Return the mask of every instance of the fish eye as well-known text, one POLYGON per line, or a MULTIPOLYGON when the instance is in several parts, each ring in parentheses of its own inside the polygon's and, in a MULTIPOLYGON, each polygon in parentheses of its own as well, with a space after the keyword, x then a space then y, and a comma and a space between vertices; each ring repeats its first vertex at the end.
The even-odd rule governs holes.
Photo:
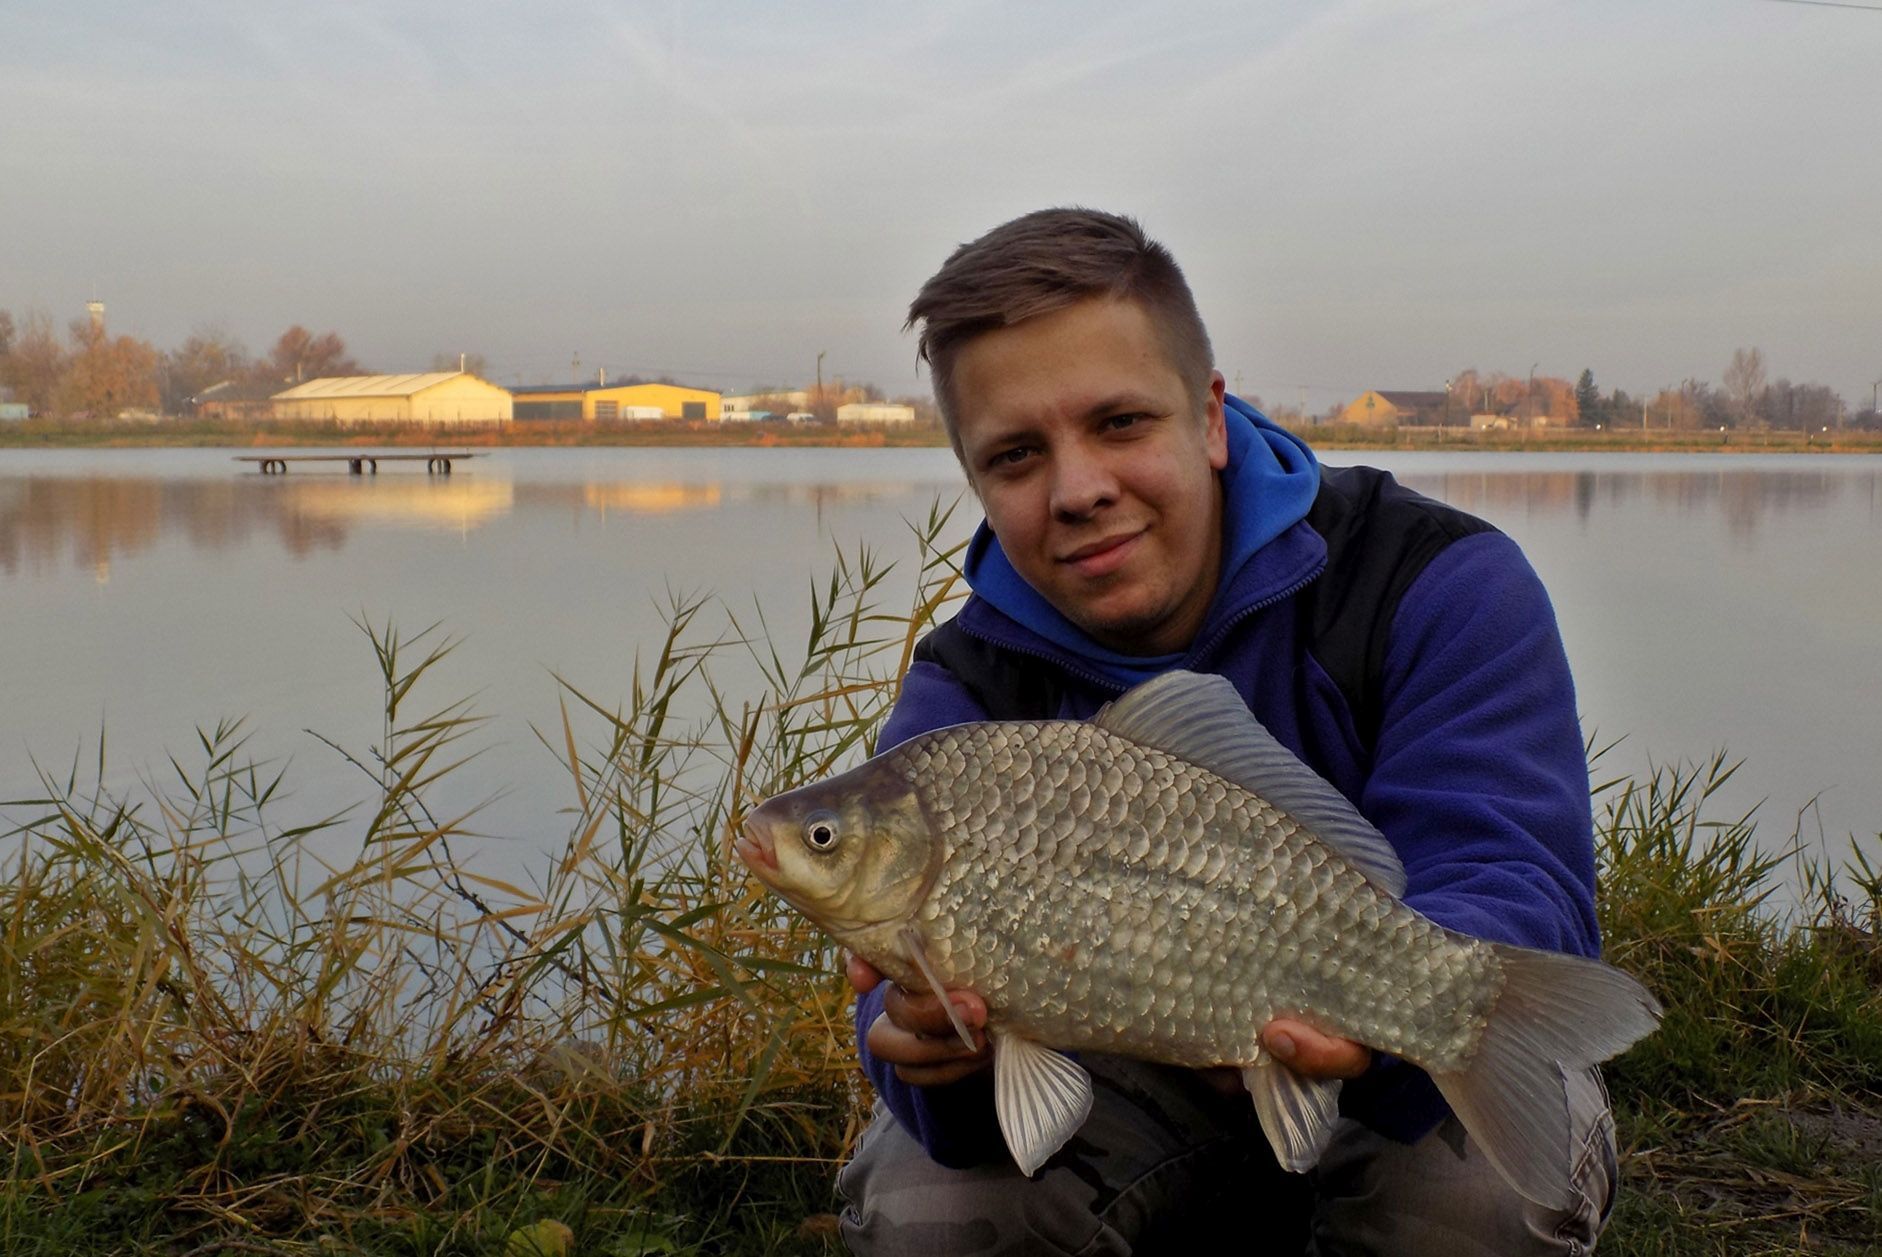
POLYGON ((806 819, 805 826, 806 841, 816 851, 825 852, 835 848, 839 837, 837 819, 833 814, 826 812, 814 813, 806 819))

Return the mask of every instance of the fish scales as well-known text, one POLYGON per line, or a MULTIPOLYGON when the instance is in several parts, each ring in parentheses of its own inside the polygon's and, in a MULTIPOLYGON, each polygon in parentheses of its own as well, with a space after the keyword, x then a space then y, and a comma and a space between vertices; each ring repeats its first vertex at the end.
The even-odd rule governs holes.
POLYGON ((1336 854, 1257 796, 1192 765, 1084 722, 1000 722, 955 727, 890 757, 949 846, 920 916, 936 945, 930 957, 949 985, 972 989, 1014 1013, 1015 1028, 1056 1044, 1204 1065, 1254 1060, 1259 1031, 1278 1013, 1296 1015, 1394 1054, 1411 1054, 1439 1069, 1466 1059, 1496 992, 1494 963, 1485 944, 1449 933, 1386 896, 1336 854), (1020 767, 1064 784, 1012 808, 1020 767), (1171 814, 1185 818, 1175 831, 1162 820, 1171 814))

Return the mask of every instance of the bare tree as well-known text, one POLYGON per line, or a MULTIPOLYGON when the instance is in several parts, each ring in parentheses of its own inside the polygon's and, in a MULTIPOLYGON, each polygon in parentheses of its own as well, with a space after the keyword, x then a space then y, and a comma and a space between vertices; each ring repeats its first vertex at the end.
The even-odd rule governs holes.
POLYGON ((188 411, 195 397, 209 387, 238 378, 251 369, 247 351, 241 343, 223 329, 212 327, 198 327, 181 347, 164 355, 162 389, 164 410, 171 414, 182 414, 188 411))
POLYGON ((1740 426, 1750 426, 1766 382, 1766 373, 1762 352, 1755 347, 1748 349, 1742 348, 1735 350, 1723 378, 1724 389, 1731 403, 1733 412, 1740 426))
POLYGON ((326 376, 351 376, 365 373, 347 353, 344 341, 333 331, 316 336, 301 325, 296 324, 283 333, 271 351, 264 365, 272 379, 291 384, 326 376))

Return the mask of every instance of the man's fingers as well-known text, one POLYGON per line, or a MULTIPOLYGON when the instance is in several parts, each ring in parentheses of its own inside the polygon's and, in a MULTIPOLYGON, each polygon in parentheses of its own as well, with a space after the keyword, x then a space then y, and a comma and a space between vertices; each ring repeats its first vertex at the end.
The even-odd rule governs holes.
MULTIPOLYGON (((912 994, 896 985, 891 985, 884 995, 884 1011, 894 1024, 907 1031, 929 1037, 951 1037, 958 1041, 948 1010, 933 993, 912 994)), ((986 1025, 986 1008, 979 996, 967 991, 949 992, 955 1010, 971 1030, 978 1030, 986 1025)))
POLYGON ((873 1023, 866 1037, 866 1045, 873 1056, 897 1065, 930 1065, 975 1058, 985 1053, 985 1035, 975 1031, 976 1047, 969 1050, 951 1030, 944 1036, 929 1036, 910 1032, 897 1026, 884 1014, 873 1023))
POLYGON ((1367 1047, 1351 1040, 1326 1035, 1302 1023, 1286 1019, 1276 1019, 1261 1031, 1262 1045, 1279 1060, 1303 1076, 1318 1079, 1344 1079, 1358 1077, 1370 1066, 1372 1053, 1367 1047))
POLYGON ((846 960, 845 970, 848 981, 857 994, 866 994, 877 986, 882 980, 882 974, 870 964, 857 955, 849 954, 846 960))

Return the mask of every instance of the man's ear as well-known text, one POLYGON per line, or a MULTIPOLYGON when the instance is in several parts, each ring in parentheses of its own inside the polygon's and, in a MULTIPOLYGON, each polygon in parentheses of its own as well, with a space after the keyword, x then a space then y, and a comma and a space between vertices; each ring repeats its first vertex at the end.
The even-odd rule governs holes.
POLYGON ((1219 472, 1227 466, 1228 457, 1225 410, 1226 381, 1221 371, 1213 371, 1205 404, 1205 439, 1211 468, 1219 472))

